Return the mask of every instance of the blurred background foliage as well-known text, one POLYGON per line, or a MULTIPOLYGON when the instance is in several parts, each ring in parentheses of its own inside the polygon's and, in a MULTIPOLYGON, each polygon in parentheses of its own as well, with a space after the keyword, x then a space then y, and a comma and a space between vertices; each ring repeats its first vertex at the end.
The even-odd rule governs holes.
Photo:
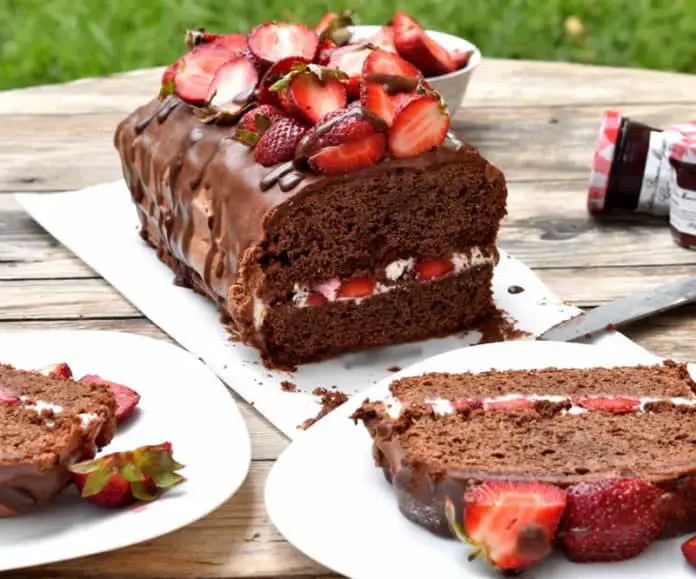
POLYGON ((355 8, 360 24, 384 23, 399 9, 409 12, 425 26, 466 37, 482 49, 484 56, 495 57, 552 60, 696 72, 696 0, 410 0, 392 1, 356 0, 350 4, 312 0, 293 1, 283 0, 0 0, 0 89, 58 82, 138 68, 168 64, 183 50, 183 32, 188 28, 204 27, 212 32, 248 31, 253 26, 272 19, 299 21, 312 25, 329 9, 355 8))

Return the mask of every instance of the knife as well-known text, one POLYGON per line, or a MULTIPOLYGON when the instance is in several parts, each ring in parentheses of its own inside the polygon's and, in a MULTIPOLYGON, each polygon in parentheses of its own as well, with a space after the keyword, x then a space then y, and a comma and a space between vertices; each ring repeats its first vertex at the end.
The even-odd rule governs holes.
POLYGON ((553 326, 537 338, 538 340, 555 341, 571 341, 579 339, 588 339, 603 331, 610 331, 622 325, 648 317, 696 300, 696 276, 690 276, 658 286, 645 292, 625 297, 596 308, 553 326))

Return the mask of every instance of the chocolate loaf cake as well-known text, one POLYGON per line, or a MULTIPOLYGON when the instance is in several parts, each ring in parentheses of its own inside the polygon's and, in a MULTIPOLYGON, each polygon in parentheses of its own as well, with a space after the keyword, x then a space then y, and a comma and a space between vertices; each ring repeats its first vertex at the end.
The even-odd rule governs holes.
MULTIPOLYGON (((232 319, 242 340, 258 348, 271 364, 291 365, 320 360, 343 352, 445 335, 465 329, 494 311, 491 286, 492 273, 498 259, 496 240, 500 222, 506 213, 506 186, 503 174, 474 148, 447 135, 449 119, 439 96, 427 84, 419 71, 396 55, 374 49, 364 66, 390 75, 363 77, 363 92, 347 89, 342 71, 304 64, 292 55, 259 72, 259 81, 238 53, 225 66, 255 78, 246 85, 250 90, 236 117, 190 97, 189 65, 164 74, 172 94, 145 104, 119 124, 114 140, 141 225, 141 235, 176 274, 177 281, 211 298, 232 319), (286 72, 287 96, 270 98, 266 79, 278 66, 286 72), (297 78, 308 84, 293 90, 297 78), (258 118, 267 129, 259 135, 258 118)), ((202 58, 206 44, 194 47, 184 58, 202 58)), ((211 74, 205 82, 217 85, 211 74)))
POLYGON ((524 481, 550 485, 565 490, 569 500, 559 528, 559 541, 570 558, 577 561, 617 560, 634 556, 658 536, 667 537, 696 530, 696 387, 684 365, 668 361, 661 365, 637 367, 490 372, 475 374, 434 373, 400 379, 391 384, 389 400, 365 401, 351 418, 364 423, 373 439, 374 460, 396 490, 400 511, 409 519, 442 536, 455 534, 444 505, 450 500, 458 521, 465 517, 467 492, 491 481, 524 481), (612 550, 609 539, 589 553, 578 548, 568 522, 575 494, 610 485, 641 484, 655 498, 652 525, 656 529, 638 550, 612 550))
POLYGON ((7 365, 0 365, 0 517, 22 514, 51 499, 72 479, 68 467, 74 463, 94 456, 97 449, 109 443, 116 432, 115 399, 107 387, 95 384, 82 384, 70 379, 45 376, 37 372, 24 372, 7 365))

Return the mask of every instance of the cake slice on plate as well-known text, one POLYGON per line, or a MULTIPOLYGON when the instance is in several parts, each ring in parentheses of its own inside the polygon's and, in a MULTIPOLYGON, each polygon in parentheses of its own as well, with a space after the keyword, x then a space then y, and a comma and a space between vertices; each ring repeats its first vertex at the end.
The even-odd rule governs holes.
POLYGON ((574 561, 614 561, 638 556, 654 539, 696 531, 696 403, 694 383, 684 365, 668 361, 657 366, 523 371, 492 371, 475 374, 430 373, 398 380, 391 384, 389 400, 365 401, 352 418, 364 423, 372 437, 374 459, 396 491, 400 510, 406 517, 440 535, 458 535, 477 546, 499 569, 521 569, 546 556, 556 541, 574 561))
POLYGON ((68 469, 72 464, 94 456, 97 449, 108 444, 116 433, 116 400, 108 387, 100 384, 85 384, 52 373, 45 375, 39 372, 22 371, 7 365, 0 365, 0 517, 21 514, 51 499, 69 483, 72 477, 68 469))
POLYGON ((415 66, 394 53, 360 45, 354 48, 362 55, 361 74, 349 76, 336 65, 320 65, 317 34, 304 26, 277 23, 262 25, 250 34, 247 48, 239 52, 211 42, 196 45, 164 73, 162 96, 140 107, 119 124, 114 140, 141 225, 141 235, 176 274, 178 282, 210 297, 232 319, 243 341, 258 348, 270 364, 291 365, 315 361, 345 352, 446 335, 467 329, 494 311, 491 282, 498 255, 496 240, 500 222, 506 213, 507 190, 504 175, 473 147, 451 136, 446 105, 415 66), (262 42, 281 35, 289 40, 284 45, 262 42))

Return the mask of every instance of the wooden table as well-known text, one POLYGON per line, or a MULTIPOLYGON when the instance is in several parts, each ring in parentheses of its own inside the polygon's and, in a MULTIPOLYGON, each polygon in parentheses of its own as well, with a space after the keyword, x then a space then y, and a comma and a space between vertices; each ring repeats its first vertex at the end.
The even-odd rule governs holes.
MULTIPOLYGON (((591 307, 696 270, 696 253, 675 247, 666 227, 598 225, 587 217, 585 203, 588 171, 602 111, 613 106, 658 128, 695 117, 696 77, 647 71, 488 59, 475 74, 464 109, 455 120, 462 133, 503 169, 509 181, 509 216, 501 233, 501 246, 531 266, 555 292, 582 307, 591 307)), ((162 69, 149 69, 106 78, 0 93, 0 330, 51 328, 82 328, 130 331, 168 339, 114 290, 24 214, 12 197, 12 192, 70 190, 120 178, 120 167, 111 139, 117 121, 156 92, 162 69)), ((233 499, 216 512, 192 526, 156 540, 111 553, 10 574, 4 577, 182 578, 199 577, 312 577, 332 575, 288 544, 271 525, 263 506, 263 487, 267 474, 288 441, 248 406, 241 404, 253 438, 253 463, 247 481, 233 499)), ((686 359, 696 357, 696 307, 687 307, 631 327, 626 334, 657 354, 686 359)))

